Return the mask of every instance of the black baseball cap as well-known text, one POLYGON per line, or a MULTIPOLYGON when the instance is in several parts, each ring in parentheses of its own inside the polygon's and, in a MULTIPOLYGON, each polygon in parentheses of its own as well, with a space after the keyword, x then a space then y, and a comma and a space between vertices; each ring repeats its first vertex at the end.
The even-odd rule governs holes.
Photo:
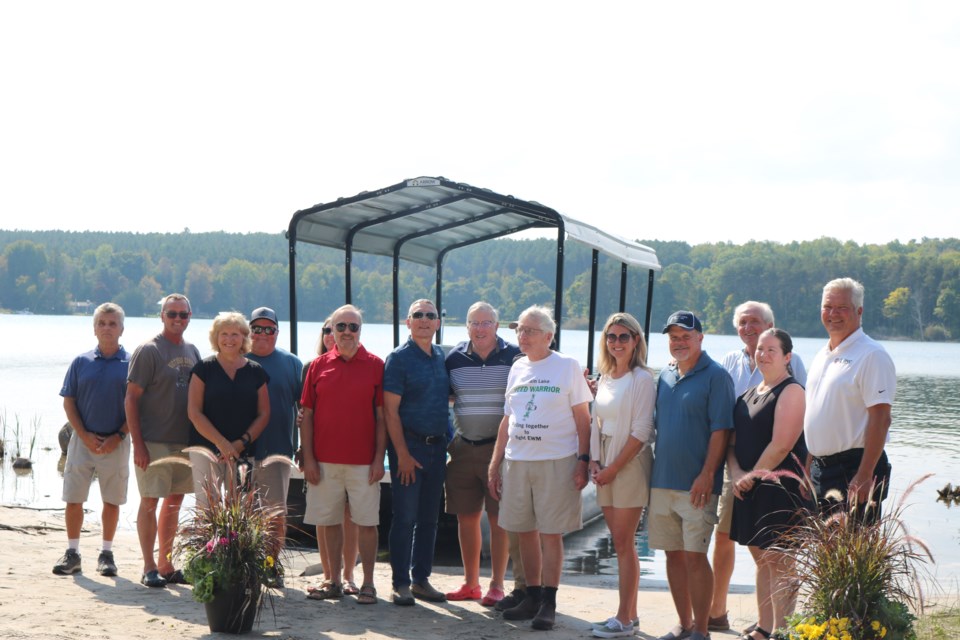
POLYGON ((677 326, 688 331, 693 330, 702 333, 702 326, 700 321, 693 312, 685 311, 675 311, 668 319, 663 328, 662 333, 668 333, 670 326, 677 326))
POLYGON ((279 323, 275 311, 267 307, 261 307, 254 310, 251 314, 250 321, 252 322, 258 319, 264 319, 272 322, 277 326, 279 323))

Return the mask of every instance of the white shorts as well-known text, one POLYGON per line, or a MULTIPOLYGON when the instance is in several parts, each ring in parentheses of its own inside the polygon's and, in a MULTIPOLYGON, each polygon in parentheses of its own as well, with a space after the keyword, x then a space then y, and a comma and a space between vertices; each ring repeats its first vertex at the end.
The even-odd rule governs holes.
POLYGON ((379 524, 380 482, 369 483, 370 466, 323 463, 319 463, 321 479, 317 485, 307 483, 306 506, 303 520, 305 524, 320 526, 335 526, 343 523, 345 505, 349 496, 351 520, 359 526, 375 526, 379 524))

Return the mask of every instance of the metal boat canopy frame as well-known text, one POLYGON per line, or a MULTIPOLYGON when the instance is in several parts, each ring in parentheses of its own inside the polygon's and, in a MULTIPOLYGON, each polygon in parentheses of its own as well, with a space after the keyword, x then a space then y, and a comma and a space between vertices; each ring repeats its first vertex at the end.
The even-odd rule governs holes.
POLYGON ((400 344, 399 272, 401 260, 436 267, 436 308, 442 310, 443 260, 454 249, 532 229, 556 228, 557 240, 554 316, 557 324, 556 347, 560 347, 565 239, 592 247, 592 263, 589 314, 588 362, 592 369, 594 340, 599 255, 603 253, 621 263, 619 310, 623 312, 626 302, 627 270, 630 266, 646 269, 648 278, 644 330, 648 339, 652 300, 654 272, 661 269, 654 249, 612 235, 533 201, 526 201, 439 177, 420 177, 325 204, 318 204, 294 213, 288 228, 291 350, 297 353, 296 244, 302 242, 344 250, 345 304, 352 301, 351 269, 354 253, 363 253, 392 257, 393 321, 394 347, 400 344))

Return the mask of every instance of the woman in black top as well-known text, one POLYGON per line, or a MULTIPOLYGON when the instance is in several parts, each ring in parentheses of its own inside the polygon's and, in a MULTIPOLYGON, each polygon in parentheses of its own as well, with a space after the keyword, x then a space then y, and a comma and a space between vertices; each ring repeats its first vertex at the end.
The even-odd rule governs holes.
POLYGON ((812 504, 801 495, 799 482, 793 478, 763 479, 763 472, 787 470, 799 476, 806 457, 803 429, 805 402, 803 387, 792 377, 789 367, 793 341, 785 331, 773 328, 761 333, 756 352, 756 361, 763 377, 761 384, 746 391, 738 400, 734 410, 735 432, 728 455, 735 497, 730 537, 739 544, 747 545, 757 564, 756 588, 759 616, 756 629, 744 635, 742 640, 767 640, 770 632, 785 625, 785 619, 794 611, 796 594, 785 579, 790 557, 772 549, 785 528, 796 522, 798 511, 812 504))
POLYGON ((222 484, 228 461, 239 459, 268 424, 270 411, 267 387, 268 376, 258 363, 249 360, 244 356, 251 350, 250 328, 243 315, 235 312, 222 312, 214 319, 209 335, 211 346, 216 353, 196 364, 191 374, 188 396, 188 415, 194 427, 190 435, 190 445, 206 447, 219 457, 219 462, 213 462, 201 453, 190 452, 197 505, 201 507, 207 505, 205 485, 210 478, 217 487, 222 484))

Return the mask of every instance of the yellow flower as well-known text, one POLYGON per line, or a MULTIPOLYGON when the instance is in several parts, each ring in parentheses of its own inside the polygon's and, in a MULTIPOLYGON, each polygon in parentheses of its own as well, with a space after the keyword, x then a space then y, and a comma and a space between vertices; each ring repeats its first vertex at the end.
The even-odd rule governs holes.
POLYGON ((273 568, 275 563, 274 559, 273 557, 268 555, 265 560, 265 566, 268 568, 273 568))
POLYGON ((875 631, 879 631, 881 626, 880 622, 876 620, 875 620, 870 624, 871 628, 875 631))

